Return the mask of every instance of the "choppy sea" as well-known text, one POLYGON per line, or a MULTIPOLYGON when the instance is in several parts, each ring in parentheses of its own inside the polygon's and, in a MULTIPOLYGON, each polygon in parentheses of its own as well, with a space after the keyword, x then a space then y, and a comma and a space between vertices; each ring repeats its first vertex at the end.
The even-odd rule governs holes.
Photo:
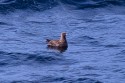
POLYGON ((0 0, 0 83, 125 83, 125 24, 125 0, 0 0), (67 32, 68 49, 62 52, 56 49, 48 49, 46 43, 46 38, 55 39, 59 38, 61 32, 67 32))

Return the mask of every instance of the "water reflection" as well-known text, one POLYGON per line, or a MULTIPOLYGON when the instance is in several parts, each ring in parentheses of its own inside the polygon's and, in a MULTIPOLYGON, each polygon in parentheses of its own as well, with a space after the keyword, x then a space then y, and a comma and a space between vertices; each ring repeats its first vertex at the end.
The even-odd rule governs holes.
POLYGON ((61 52, 61 53, 66 51, 68 47, 57 47, 51 46, 47 46, 47 49, 57 50, 57 51, 61 52))

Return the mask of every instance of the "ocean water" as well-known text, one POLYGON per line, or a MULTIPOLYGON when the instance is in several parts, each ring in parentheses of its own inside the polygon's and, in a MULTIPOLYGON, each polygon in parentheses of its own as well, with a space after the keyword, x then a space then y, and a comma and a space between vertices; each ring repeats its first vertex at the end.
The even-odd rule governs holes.
POLYGON ((125 83, 125 33, 125 0, 1 0, 0 3, 0 83, 125 83), (62 51, 55 49, 48 49, 46 43, 46 38, 54 39, 58 39, 61 32, 67 32, 68 49, 62 52, 62 51))

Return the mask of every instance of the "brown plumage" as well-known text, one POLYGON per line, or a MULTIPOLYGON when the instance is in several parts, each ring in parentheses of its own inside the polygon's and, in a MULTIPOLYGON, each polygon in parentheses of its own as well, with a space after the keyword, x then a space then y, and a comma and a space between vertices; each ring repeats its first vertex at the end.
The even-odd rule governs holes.
POLYGON ((67 41, 66 38, 66 33, 64 32, 60 34, 62 35, 61 36, 59 40, 52 40, 46 39, 46 41, 48 45, 48 46, 59 47, 68 47, 67 41))

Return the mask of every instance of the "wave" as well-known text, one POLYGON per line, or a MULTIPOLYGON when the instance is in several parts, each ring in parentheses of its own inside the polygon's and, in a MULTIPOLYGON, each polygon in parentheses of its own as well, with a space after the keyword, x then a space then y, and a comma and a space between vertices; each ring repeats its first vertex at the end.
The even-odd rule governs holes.
POLYGON ((34 64, 34 62, 39 63, 43 63, 41 64, 50 63, 54 63, 58 61, 62 61, 61 55, 60 57, 58 54, 54 53, 43 52, 43 54, 38 54, 40 53, 36 54, 34 53, 35 54, 26 53, 14 52, 10 52, 0 51, 0 55, 1 57, 0 62, 0 66, 3 66, 12 65, 10 66, 14 65, 18 65, 27 64, 29 62, 33 61, 34 64), (52 56, 50 56, 51 53, 52 56))
POLYGON ((51 8, 57 4, 54 0, 4 0, 0 1, 0 11, 3 11, 1 12, 6 11, 12 11, 16 9, 28 9, 39 10, 37 11, 42 10, 43 10, 51 8))
POLYGON ((54 81, 58 82, 69 83, 103 83, 100 81, 88 78, 84 78, 80 77, 81 78, 74 77, 76 78, 64 77, 60 77, 50 76, 46 76, 42 78, 42 82, 48 82, 46 83, 51 82, 56 82, 54 81))
POLYGON ((65 5, 72 5, 76 6, 77 9, 91 8, 106 7, 104 6, 114 5, 123 6, 125 2, 124 0, 1 0, 0 3, 0 11, 12 11, 16 9, 26 9, 39 10, 37 11, 49 9, 54 7, 58 5, 63 5, 61 4, 59 3, 63 3, 65 5))
POLYGON ((78 9, 91 8, 105 7, 111 5, 123 6, 125 2, 124 0, 83 0, 85 1, 81 0, 64 0, 64 4, 66 1, 66 3, 77 6, 78 9))
POLYGON ((103 83, 103 82, 96 80, 88 78, 74 78, 62 77, 50 76, 46 76, 44 77, 40 77, 43 79, 32 80, 34 81, 22 80, 9 82, 12 83, 42 83, 40 82, 45 83, 56 83, 54 82, 59 83, 103 83))

